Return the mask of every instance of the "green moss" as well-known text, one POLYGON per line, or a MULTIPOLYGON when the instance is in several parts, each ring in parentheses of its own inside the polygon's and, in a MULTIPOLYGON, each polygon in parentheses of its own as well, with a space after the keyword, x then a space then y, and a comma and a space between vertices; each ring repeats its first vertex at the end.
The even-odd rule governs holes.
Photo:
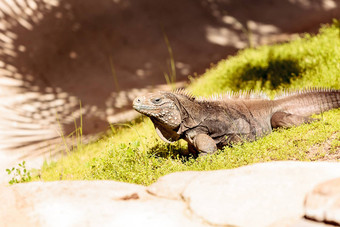
MULTIPOLYGON (((109 179, 119 181, 148 185, 156 181, 160 176, 177 171, 201 170, 212 170, 234 168, 253 163, 277 160, 297 160, 310 161, 324 158, 327 153, 334 153, 339 150, 340 130, 340 109, 327 112, 320 116, 321 120, 311 124, 287 129, 276 130, 267 136, 252 143, 236 144, 231 147, 226 147, 216 154, 196 159, 189 157, 182 157, 179 153, 187 148, 185 143, 179 142, 170 145, 163 142, 157 137, 151 121, 147 118, 132 122, 126 126, 113 129, 110 135, 97 142, 84 146, 55 162, 44 164, 40 172, 40 179, 45 180, 109 179)), ((222 61, 197 79, 193 79, 189 88, 195 95, 206 95, 231 90, 236 91, 242 89, 263 90, 270 94, 275 94, 277 90, 285 88, 297 88, 313 86, 340 88, 340 38, 339 26, 335 23, 332 27, 323 27, 318 35, 314 36, 306 35, 302 38, 285 44, 260 47, 256 49, 247 49, 242 51, 236 56, 222 61)))

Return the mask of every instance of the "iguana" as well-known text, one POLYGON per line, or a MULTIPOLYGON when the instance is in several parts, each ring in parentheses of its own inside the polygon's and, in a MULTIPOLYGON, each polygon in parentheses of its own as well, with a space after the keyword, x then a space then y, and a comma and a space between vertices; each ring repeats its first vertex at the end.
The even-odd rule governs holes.
POLYGON ((313 114, 318 114, 331 109, 340 107, 340 90, 317 88, 311 88, 300 91, 289 92, 273 100, 268 98, 258 97, 254 98, 252 93, 237 93, 208 98, 198 98, 183 90, 178 90, 174 92, 166 92, 162 91, 137 98, 133 101, 133 108, 137 111, 149 117, 153 123, 157 133, 162 140, 169 143, 181 139, 188 141, 188 151, 196 155, 201 155, 213 153, 224 146, 230 145, 234 142, 247 141, 253 141, 271 132, 273 128, 282 127, 289 127, 311 122, 315 120, 309 117, 313 114))

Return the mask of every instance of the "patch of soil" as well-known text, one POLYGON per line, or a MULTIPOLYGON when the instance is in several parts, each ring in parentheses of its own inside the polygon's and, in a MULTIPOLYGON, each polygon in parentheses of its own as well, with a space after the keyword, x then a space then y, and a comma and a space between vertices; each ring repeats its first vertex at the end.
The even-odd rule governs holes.
POLYGON ((335 132, 337 133, 332 134, 332 136, 321 144, 318 144, 311 147, 308 152, 307 157, 312 160, 325 161, 339 161, 340 159, 340 145, 335 146, 331 144, 333 141, 337 141, 339 140, 340 132, 335 132))

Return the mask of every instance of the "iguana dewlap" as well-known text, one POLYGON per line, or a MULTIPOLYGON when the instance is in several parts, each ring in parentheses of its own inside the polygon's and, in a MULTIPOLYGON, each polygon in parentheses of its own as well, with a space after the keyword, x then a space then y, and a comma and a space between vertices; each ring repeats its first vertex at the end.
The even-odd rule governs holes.
POLYGON ((319 89, 315 88, 286 94, 283 97, 272 100, 265 98, 251 98, 252 94, 247 93, 236 95, 226 95, 209 99, 197 98, 187 93, 182 90, 173 92, 159 92, 136 98, 133 102, 133 108, 137 111, 149 117, 153 123, 157 133, 162 140, 169 143, 180 139, 185 139, 188 143, 190 152, 196 155, 201 155, 215 152, 217 149, 234 142, 245 141, 252 141, 265 135, 271 132, 273 128, 295 126, 313 121, 309 116, 313 114, 318 114, 331 109, 340 107, 340 90, 324 89, 319 89))

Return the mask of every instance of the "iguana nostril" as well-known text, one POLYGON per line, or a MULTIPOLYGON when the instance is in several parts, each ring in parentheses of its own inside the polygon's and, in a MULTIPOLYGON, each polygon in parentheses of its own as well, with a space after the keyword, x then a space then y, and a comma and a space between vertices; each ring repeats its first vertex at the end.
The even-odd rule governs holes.
POLYGON ((134 109, 136 109, 137 110, 142 103, 142 98, 140 97, 138 97, 134 99, 133 104, 134 109))
POLYGON ((141 103, 141 98, 136 98, 133 103, 137 104, 141 103))

